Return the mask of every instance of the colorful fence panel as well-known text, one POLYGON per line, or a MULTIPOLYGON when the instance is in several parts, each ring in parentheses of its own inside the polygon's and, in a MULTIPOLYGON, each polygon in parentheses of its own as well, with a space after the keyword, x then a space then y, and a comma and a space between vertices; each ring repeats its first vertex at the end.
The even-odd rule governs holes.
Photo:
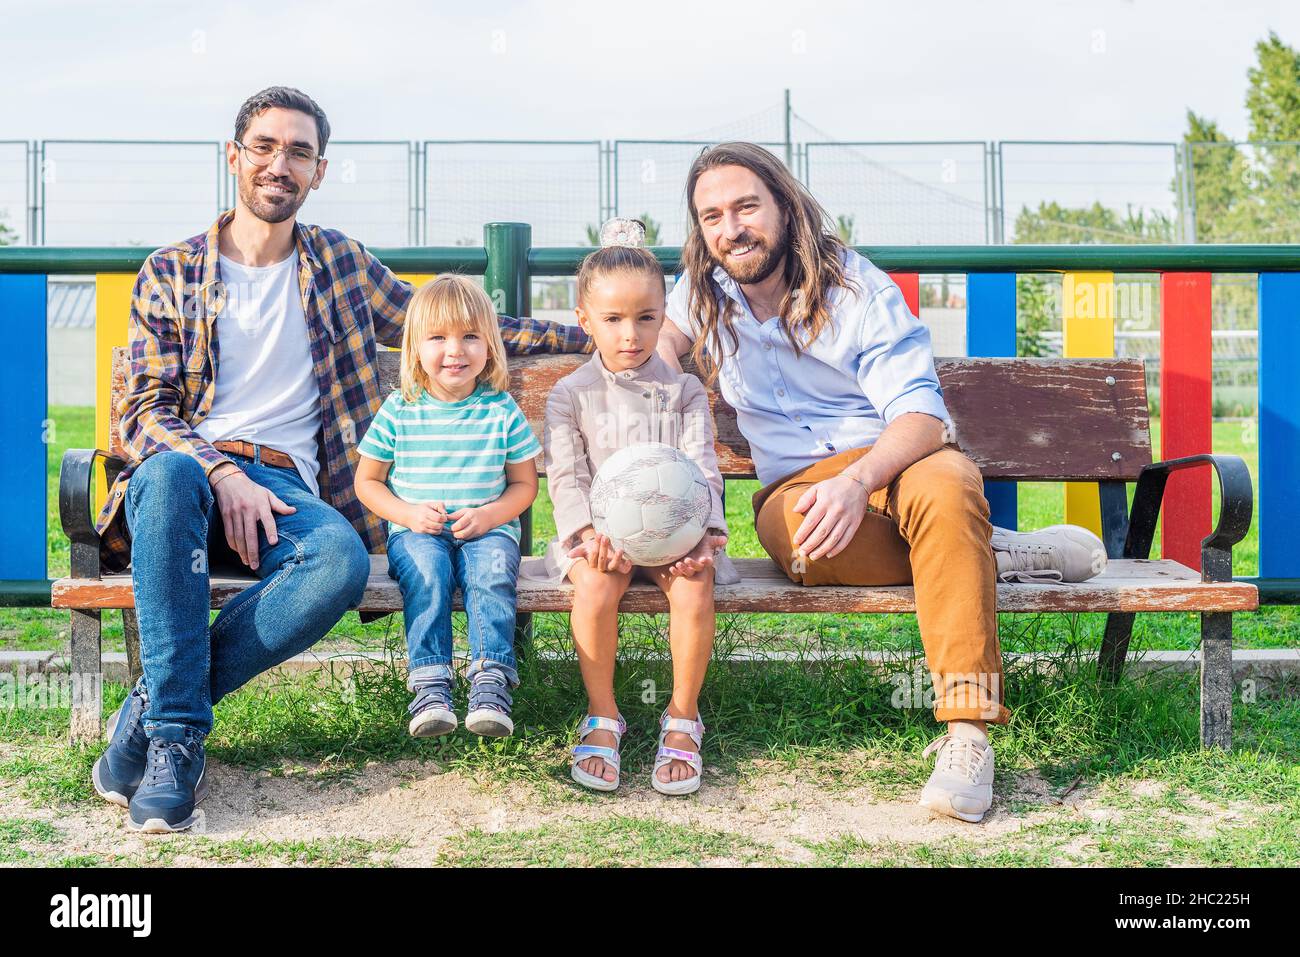
MULTIPOLYGON (((1210 273, 1164 273, 1161 278, 1161 365, 1160 370, 1161 460, 1212 452, 1211 415, 1212 411, 1211 280, 1210 273)), ((1206 468, 1183 471, 1170 476, 1163 503, 1161 542, 1163 556, 1198 570, 1201 566, 1200 544, 1211 528, 1211 470, 1206 468)))
MULTIPOLYGON (((967 355, 982 357, 1014 357, 1016 352, 1016 276, 1012 273, 972 273, 967 276, 967 355)), ((990 518, 993 525, 1014 530, 1018 527, 1017 482, 986 482, 985 494, 990 506, 990 518)))
POLYGON ((1300 273, 1261 273, 1259 277, 1259 342, 1260 364, 1258 509, 1259 513, 1259 577, 1300 579, 1300 457, 1300 394, 1295 365, 1300 349, 1300 273))
MULTIPOLYGON (((1113 272, 1066 272, 1063 278, 1062 309, 1063 335, 1063 356, 1071 358, 1102 358, 1114 356, 1115 285, 1113 272)), ((1095 483, 1065 483, 1065 522, 1089 528, 1100 537, 1101 529, 1099 488, 1095 483)))
POLYGON ((44 580, 47 576, 47 443, 54 440, 48 416, 46 370, 47 358, 46 275, 0 275, 0 317, 11 345, 0 352, 0 444, 5 450, 5 507, 0 509, 0 580, 44 580))

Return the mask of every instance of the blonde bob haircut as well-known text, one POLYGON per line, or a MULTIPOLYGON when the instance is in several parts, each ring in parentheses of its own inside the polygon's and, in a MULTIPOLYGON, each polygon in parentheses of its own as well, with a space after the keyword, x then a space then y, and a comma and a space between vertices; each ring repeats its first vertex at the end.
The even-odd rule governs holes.
POLYGON ((490 388, 504 392, 508 390, 509 378, 505 348, 494 307, 486 293, 469 277, 448 273, 430 281, 417 290, 408 305, 403 335, 400 385, 403 399, 409 403, 418 400, 422 391, 428 391, 429 379, 419 360, 418 346, 430 335, 451 333, 477 333, 487 342, 487 360, 475 383, 486 383, 490 388))

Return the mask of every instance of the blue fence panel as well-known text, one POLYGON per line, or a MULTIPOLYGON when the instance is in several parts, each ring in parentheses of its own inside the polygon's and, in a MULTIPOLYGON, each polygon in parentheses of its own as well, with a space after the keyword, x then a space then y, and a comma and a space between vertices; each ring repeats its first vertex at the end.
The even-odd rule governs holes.
POLYGON ((4 274, 0 276, 0 320, 6 329, 8 346, 0 351, 0 447, 5 449, 6 494, 0 513, 0 580, 45 580, 47 576, 47 483, 47 354, 46 279, 45 275, 4 274))
MULTIPOLYGON (((1012 273, 970 273, 967 277, 967 355, 982 357, 1016 357, 1016 276, 1012 273)), ((991 520, 994 525, 1013 530, 1017 528, 1017 482, 986 482, 985 494, 990 506, 991 520)))
POLYGON ((1300 578, 1300 498, 1297 494, 1297 484, 1300 480, 1300 389, 1296 388, 1295 358, 1300 354, 1300 273, 1260 273, 1259 278, 1259 431, 1258 489, 1259 575, 1264 578, 1300 578))

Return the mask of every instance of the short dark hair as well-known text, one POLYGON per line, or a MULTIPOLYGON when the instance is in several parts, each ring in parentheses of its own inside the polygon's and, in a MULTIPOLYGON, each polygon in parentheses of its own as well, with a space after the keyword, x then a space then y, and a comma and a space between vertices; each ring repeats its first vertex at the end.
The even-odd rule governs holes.
POLYGON ((319 142, 318 155, 323 155, 330 136, 330 126, 324 112, 312 98, 298 89, 285 86, 272 86, 252 95, 240 107, 235 124, 235 139, 242 141, 249 124, 254 117, 271 108, 280 108, 294 110, 307 114, 315 120, 319 142))

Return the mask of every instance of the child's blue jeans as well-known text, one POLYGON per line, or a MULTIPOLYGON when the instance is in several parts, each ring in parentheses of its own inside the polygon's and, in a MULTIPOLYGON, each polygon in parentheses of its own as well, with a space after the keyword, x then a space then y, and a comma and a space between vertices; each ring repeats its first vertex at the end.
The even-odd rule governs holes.
POLYGON ((463 591, 471 659, 468 677, 486 668, 496 668, 504 674, 512 687, 518 685, 514 644, 517 586, 520 557, 519 545, 510 533, 499 527, 471 540, 458 540, 447 526, 439 535, 402 530, 388 538, 389 575, 398 581, 403 599, 409 661, 408 685, 412 690, 421 681, 452 676, 452 597, 457 586, 463 591))

